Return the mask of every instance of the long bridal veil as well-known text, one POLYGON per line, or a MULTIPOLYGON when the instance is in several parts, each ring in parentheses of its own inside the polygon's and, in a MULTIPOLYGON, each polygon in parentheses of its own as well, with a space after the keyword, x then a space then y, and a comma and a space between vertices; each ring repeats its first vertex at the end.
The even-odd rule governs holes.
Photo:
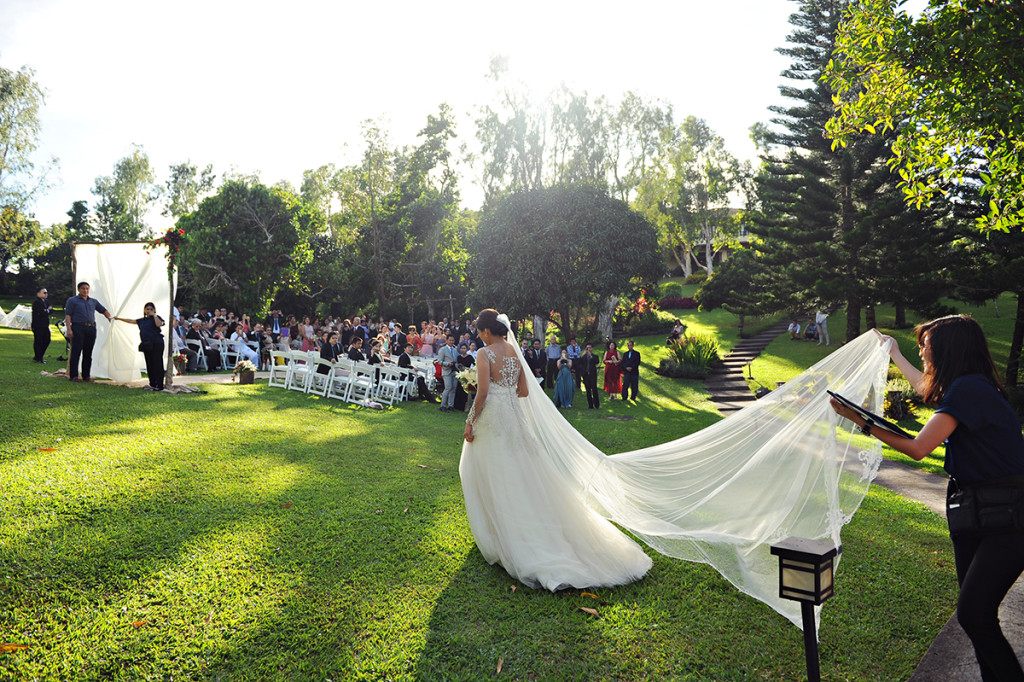
MULTIPOLYGON (((596 511, 625 528, 659 552, 672 557, 710 564, 741 591, 764 602, 801 628, 800 606, 778 596, 778 559, 770 554, 770 545, 789 536, 831 540, 840 546, 840 531, 862 502, 881 462, 881 443, 874 438, 853 444, 851 435, 837 433, 838 416, 830 409, 827 389, 833 390, 877 413, 882 411, 889 358, 887 349, 870 330, 754 404, 707 428, 674 441, 624 453, 606 456, 569 424, 542 391, 534 390, 522 401, 527 420, 545 455, 565 478, 565 483, 596 511)), ((511 339, 524 371, 531 374, 517 342, 511 339)), ((506 315, 498 318, 512 329, 506 315)))

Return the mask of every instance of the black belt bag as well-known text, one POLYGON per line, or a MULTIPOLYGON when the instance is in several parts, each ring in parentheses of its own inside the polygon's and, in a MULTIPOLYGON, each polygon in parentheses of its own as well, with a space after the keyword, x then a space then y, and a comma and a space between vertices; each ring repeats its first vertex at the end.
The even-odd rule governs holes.
POLYGON ((1024 476, 1000 478, 969 486, 960 487, 954 479, 950 480, 947 494, 946 507, 947 519, 951 536, 963 533, 1004 533, 1024 530, 1024 476))

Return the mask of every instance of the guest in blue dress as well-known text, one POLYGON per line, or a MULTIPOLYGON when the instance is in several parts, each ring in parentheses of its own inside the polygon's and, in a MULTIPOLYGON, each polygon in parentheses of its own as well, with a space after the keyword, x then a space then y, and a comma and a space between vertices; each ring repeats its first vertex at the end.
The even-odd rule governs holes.
POLYGON ((575 383, 571 372, 572 366, 572 362, 568 357, 567 350, 562 350, 560 357, 557 361, 557 375, 555 383, 555 401, 556 407, 565 408, 571 408, 573 402, 575 390, 575 383))

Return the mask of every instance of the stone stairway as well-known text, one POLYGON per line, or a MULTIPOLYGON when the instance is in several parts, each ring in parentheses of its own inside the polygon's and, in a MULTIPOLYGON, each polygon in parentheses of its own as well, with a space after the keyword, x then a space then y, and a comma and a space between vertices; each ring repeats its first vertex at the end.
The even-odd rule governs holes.
POLYGON ((741 340, 718 364, 713 367, 705 381, 706 387, 710 393, 712 401, 723 415, 727 416, 756 400, 744 377, 744 368, 764 350, 768 344, 787 329, 789 323, 782 321, 750 338, 741 340))

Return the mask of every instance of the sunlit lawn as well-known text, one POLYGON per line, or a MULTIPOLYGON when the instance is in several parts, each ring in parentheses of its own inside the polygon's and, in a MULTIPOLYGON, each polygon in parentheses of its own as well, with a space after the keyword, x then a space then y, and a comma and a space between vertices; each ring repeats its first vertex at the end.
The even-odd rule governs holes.
MULTIPOLYGON (((466 522, 457 470, 463 420, 421 403, 377 412, 278 389, 216 384, 195 395, 167 395, 42 377, 31 359, 31 333, 0 329, 0 642, 28 646, 0 656, 0 679, 92 680, 561 679, 795 680, 804 676, 800 631, 766 606, 739 593, 713 570, 656 555, 649 577, 632 586, 597 591, 597 600, 574 591, 555 595, 518 586, 499 568, 488 566, 476 550, 466 522), (598 608, 599 618, 578 609, 582 606, 598 608)), ((823 675, 832 680, 901 680, 907 678, 954 607, 955 584, 944 522, 926 509, 876 487, 846 531, 836 597, 824 607, 821 632, 823 675)), ((600 411, 588 411, 581 395, 567 417, 607 453, 636 448, 688 434, 719 419, 700 383, 665 380, 650 371, 665 349, 659 336, 636 339, 645 362, 639 405, 604 400, 600 411)))

